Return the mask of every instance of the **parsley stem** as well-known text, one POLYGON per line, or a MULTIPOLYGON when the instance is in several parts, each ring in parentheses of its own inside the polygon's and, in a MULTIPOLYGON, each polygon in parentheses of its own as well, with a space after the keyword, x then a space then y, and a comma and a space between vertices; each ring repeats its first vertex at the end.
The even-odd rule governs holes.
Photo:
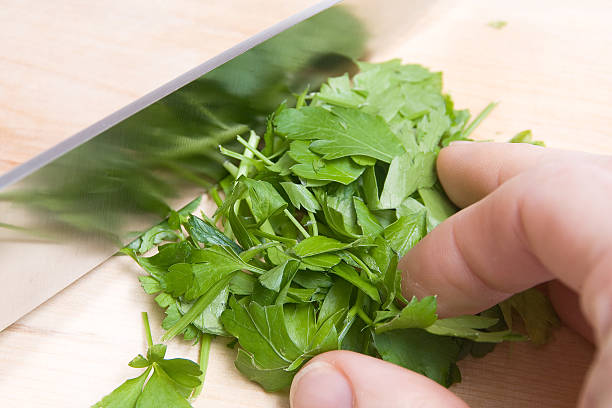
POLYGON ((352 326, 355 320, 356 319, 355 314, 348 314, 347 312, 347 316, 345 320, 346 323, 344 325, 338 336, 338 342, 340 345, 343 341, 346 335, 352 326))
POLYGON ((318 226, 317 222, 315 218, 315 214, 312 212, 308 211, 309 216, 312 227, 312 235, 317 236, 318 236, 318 226))
POLYGON ((210 119, 212 123, 216 125, 222 129, 225 130, 229 129, 229 126, 214 114, 210 109, 206 108, 202 105, 199 105, 198 109, 203 113, 210 119))
POLYGON ((429 112, 429 110, 420 110, 422 111, 415 112, 410 115, 405 116, 405 119, 413 121, 428 114, 429 112))
POLYGON ((273 234, 262 231, 258 229, 253 229, 255 230, 251 230, 254 235, 265 238, 285 243, 292 245, 296 245, 296 240, 294 239, 283 237, 278 236, 273 234))
POLYGON ((306 97, 310 89, 310 85, 308 85, 300 95, 298 95, 296 103, 296 109, 299 109, 305 105, 306 97))
POLYGON ((357 310, 357 314, 367 325, 372 326, 373 324, 373 322, 369 317, 363 310, 361 307, 358 307, 357 310))
POLYGON ((238 168, 232 163, 229 161, 224 161, 222 165, 228 172, 232 177, 236 178, 237 172, 238 172, 238 168))
POLYGON ((310 238, 310 235, 303 227, 294 217, 287 209, 286 210, 285 208, 284 213, 296 227, 302 234, 305 238, 310 238))
POLYGON ((346 320, 349 321, 353 319, 354 319, 357 314, 358 306, 359 305, 355 304, 348 310, 346 320))
POLYGON ((273 246, 277 246, 281 244, 278 242, 265 242, 267 243, 260 244, 250 248, 249 249, 242 252, 238 255, 243 261, 248 262, 256 255, 262 251, 273 246))
POLYGON ((176 136, 177 146, 181 146, 180 148, 172 149, 160 153, 160 155, 164 160, 182 159, 186 156, 208 150, 220 144, 225 143, 234 138, 236 134, 242 134, 248 131, 249 127, 246 125, 238 125, 213 134, 209 137, 204 137, 197 140, 184 136, 176 136))
MULTIPOLYGON (((200 210, 200 215, 202 219, 210 225, 213 226, 215 225, 213 220, 209 217, 206 214, 203 210, 200 210)), ((220 201, 221 200, 220 198, 217 192, 217 197, 220 201)))
POLYGON ((366 264, 358 257, 349 251, 346 251, 349 255, 360 267, 367 275, 370 280, 372 280, 376 277, 374 275, 366 264))
MULTIPOLYGON (((241 160, 238 171, 236 179, 243 175, 246 176, 248 173, 249 163, 243 160, 241 160)), ((254 131, 251 131, 248 143, 251 147, 255 148, 259 145, 260 138, 254 131)), ((251 150, 245 149, 243 157, 252 161, 254 156, 251 150)))
POLYGON ((143 324, 144 324, 148 348, 150 348, 153 346, 153 342, 152 337, 150 326, 147 312, 142 312, 141 317, 142 315, 143 324))
POLYGON ((252 152, 255 156, 262 160, 262 161, 268 165, 274 165, 274 161, 273 163, 269 158, 264 155, 258 150, 248 144, 248 142, 244 140, 241 136, 237 136, 237 140, 247 149, 252 152))
POLYGON ((215 187, 210 190, 210 194, 217 207, 221 207, 223 205, 223 201, 220 196, 218 191, 217 187, 215 187))
POLYGON ((27 228, 21 227, 15 225, 3 223, 0 222, 0 228, 13 229, 11 230, 22 231, 27 231, 27 228))
POLYGON ((363 302, 363 293, 359 290, 356 297, 355 304, 351 307, 347 313, 346 321, 347 320, 354 319, 357 314, 358 310, 359 309, 360 309, 363 302))
POLYGON ((257 160, 245 154, 241 154, 225 148, 223 146, 219 146, 220 151, 223 155, 234 158, 240 161, 240 166, 238 169, 238 177, 241 175, 246 175, 246 170, 242 173, 240 173, 240 169, 243 168, 243 164, 249 163, 257 163, 257 160))
POLYGON ((364 301, 364 296, 363 292, 359 291, 354 305, 350 308, 347 314, 346 320, 353 319, 356 315, 360 317, 367 325, 373 325, 372 319, 364 312, 362 308, 364 301))
POLYGON ((270 160, 282 155, 288 151, 285 149, 280 149, 268 156, 266 157, 270 160))
POLYGON ((201 383, 195 388, 191 397, 192 399, 196 399, 200 394, 203 388, 205 378, 209 359, 211 344, 213 337, 211 334, 202 333, 200 337, 200 350, 199 361, 200 369, 202 373, 199 377, 201 383))
POLYGON ((463 132, 462 135, 466 139, 479 125, 491 112, 498 104, 497 102, 492 102, 485 107, 467 127, 463 132))
POLYGON ((401 291, 398 291, 396 294, 395 299, 401 303, 402 305, 406 305, 410 302, 402 295, 401 291))

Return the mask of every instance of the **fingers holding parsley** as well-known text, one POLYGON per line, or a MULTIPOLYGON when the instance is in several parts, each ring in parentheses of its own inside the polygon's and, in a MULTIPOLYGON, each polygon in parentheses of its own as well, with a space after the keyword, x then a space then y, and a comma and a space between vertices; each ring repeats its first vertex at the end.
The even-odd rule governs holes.
POLYGON ((612 236, 612 226, 604 221, 607 205, 607 197, 612 196, 612 174, 607 157, 542 148, 528 145, 510 145, 487 143, 455 144, 441 151, 437 167, 441 182, 451 199, 466 208, 448 219, 420 242, 402 259, 400 266, 404 271, 404 290, 419 296, 432 292, 438 293, 438 311, 445 315, 456 315, 484 309, 519 291, 556 278, 583 296, 582 303, 585 314, 601 340, 609 329, 607 312, 611 307, 601 307, 599 298, 610 298, 611 284, 609 275, 599 271, 612 254, 608 244, 612 236), (442 250, 446 257, 431 257, 442 250), (448 284, 448 279, 454 279, 453 284, 448 284))
POLYGON ((570 326, 590 337, 589 325, 600 350, 582 395, 582 406, 607 406, 612 403, 612 394, 609 389, 609 377, 612 370, 612 248, 612 225, 606 217, 612 195, 612 170, 609 157, 519 145, 514 146, 484 143, 454 145, 443 150, 438 161, 438 172, 442 185, 456 204, 469 206, 444 222, 410 251, 400 264, 404 271, 404 292, 422 296, 433 292, 438 293, 439 311, 447 316, 481 310, 506 298, 511 294, 544 282, 557 280, 570 290, 560 290, 558 282, 554 284, 556 294, 552 300, 561 317, 570 326), (579 296, 582 313, 566 308, 567 303, 572 304, 572 291, 579 296), (431 256, 441 252, 445 253, 444 257, 431 256))

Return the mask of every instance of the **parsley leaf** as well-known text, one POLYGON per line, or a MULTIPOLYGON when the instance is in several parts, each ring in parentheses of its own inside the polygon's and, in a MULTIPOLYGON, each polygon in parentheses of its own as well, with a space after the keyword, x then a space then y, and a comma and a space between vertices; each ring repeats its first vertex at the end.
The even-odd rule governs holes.
POLYGON ((298 163, 290 167, 292 173, 301 178, 311 180, 317 180, 326 182, 331 181, 335 181, 346 185, 352 183, 364 172, 364 168, 353 161, 346 157, 333 160, 324 160, 309 149, 309 142, 298 140, 290 144, 289 156, 298 163))
POLYGON ((317 153, 323 154, 323 158, 327 160, 356 155, 371 157, 385 162, 389 162, 404 149, 399 141, 381 118, 353 109, 337 107, 330 111, 320 107, 307 107, 299 109, 286 109, 275 118, 278 133, 284 135, 290 140, 315 140, 310 145, 310 149, 317 153), (372 135, 377 135, 373 139, 372 135))
MULTIPOLYGON (((436 310, 436 301, 434 296, 429 296, 419 301, 415 296, 391 321, 378 325, 376 328, 376 333, 383 333, 391 330, 413 328, 426 328, 435 323, 437 319, 436 310)), ((386 315, 386 312, 377 312, 377 321, 380 315, 386 315)))
POLYGON ((289 197, 292 204, 298 209, 303 208, 308 211, 315 212, 321 209, 319 204, 313 194, 303 185, 290 182, 281 182, 280 184, 283 188, 289 197))
POLYGON ((269 390, 276 390, 289 385, 297 370, 306 359, 316 354, 334 349, 337 344, 337 336, 333 322, 323 324, 317 328, 312 304, 289 306, 278 305, 262 306, 255 302, 244 300, 239 302, 231 298, 230 307, 222 316, 222 320, 227 330, 238 339, 242 348, 236 363, 238 369, 269 390))
POLYGON ((512 313, 515 312, 521 317, 525 325, 525 329, 531 341, 537 344, 545 344, 550 338, 552 334, 552 330, 560 325, 560 322, 549 299, 540 291, 533 288, 514 295, 500 304, 501 311, 510 330, 513 326, 513 320, 512 313))
POLYGON ((405 329, 391 331, 375 335, 374 339, 375 347, 383 359, 427 376, 442 385, 448 387, 457 381, 458 369, 456 365, 461 347, 457 341, 450 337, 434 335, 420 329, 405 329))
POLYGON ((436 181, 435 164, 436 154, 431 152, 414 154, 408 153, 395 157, 391 163, 380 199, 382 208, 395 208, 400 206, 402 202, 420 188, 433 186, 436 181))
POLYGON ((519 334, 511 332, 510 330, 505 330, 494 332, 489 332, 478 329, 486 329, 496 324, 498 321, 497 319, 478 316, 462 316, 458 317, 442 319, 435 322, 430 326, 425 329, 430 333, 440 335, 444 335, 464 338, 479 342, 498 343, 507 340, 525 340, 525 337, 519 334))

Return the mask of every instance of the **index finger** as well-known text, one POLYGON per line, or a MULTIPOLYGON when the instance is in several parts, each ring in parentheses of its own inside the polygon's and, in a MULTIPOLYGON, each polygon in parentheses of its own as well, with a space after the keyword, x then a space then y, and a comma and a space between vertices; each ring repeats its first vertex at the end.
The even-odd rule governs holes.
POLYGON ((609 203, 612 198, 612 173, 600 165, 607 160, 598 156, 546 150, 527 146, 515 146, 478 143, 454 146, 443 150, 440 155, 440 180, 456 203, 479 201, 440 224, 405 256, 400 265, 403 272, 402 288, 406 296, 423 296, 437 294, 440 314, 444 316, 479 312, 518 292, 556 277, 582 295, 582 304, 591 322, 601 333, 609 327, 609 302, 612 295, 612 276, 605 267, 612 264, 612 223, 608 222, 609 203))
POLYGON ((462 142, 454 142, 448 147, 441 150, 437 162, 437 169, 440 181, 450 199, 461 208, 468 206, 480 200, 510 179, 522 173, 551 162, 564 162, 587 161, 593 163, 610 164, 610 159, 605 156, 599 156, 586 153, 567 151, 525 144, 508 143, 462 142))

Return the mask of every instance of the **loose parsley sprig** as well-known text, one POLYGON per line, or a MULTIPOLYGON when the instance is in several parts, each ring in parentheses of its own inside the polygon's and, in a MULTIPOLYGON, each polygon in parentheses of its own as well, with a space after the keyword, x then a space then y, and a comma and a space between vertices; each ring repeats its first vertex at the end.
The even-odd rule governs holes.
POLYGON ((93 406, 93 408, 142 408, 155 406, 176 407, 192 407, 188 400, 193 392, 196 397, 203 380, 203 372, 197 364, 190 360, 178 358, 174 359, 165 359, 167 345, 161 344, 153 344, 147 313, 143 311, 142 316, 148 347, 146 357, 140 354, 130 361, 128 365, 134 368, 144 368, 145 370, 140 376, 127 380, 115 390, 93 406))

